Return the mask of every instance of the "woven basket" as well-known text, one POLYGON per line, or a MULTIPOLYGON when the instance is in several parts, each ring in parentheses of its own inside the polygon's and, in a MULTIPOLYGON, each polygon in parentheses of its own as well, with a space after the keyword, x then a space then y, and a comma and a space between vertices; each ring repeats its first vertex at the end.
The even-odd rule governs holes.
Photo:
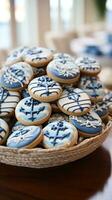
POLYGON ((13 149, 6 147, 0 146, 0 162, 3 163, 16 166, 21 166, 33 168, 41 168, 52 167, 62 165, 79 159, 91 153, 99 147, 104 141, 108 135, 112 127, 112 122, 110 121, 109 121, 102 133, 100 135, 87 139, 86 139, 79 144, 75 146, 67 148, 59 149, 53 150, 55 149, 49 149, 51 150, 38 148, 30 149, 13 149))

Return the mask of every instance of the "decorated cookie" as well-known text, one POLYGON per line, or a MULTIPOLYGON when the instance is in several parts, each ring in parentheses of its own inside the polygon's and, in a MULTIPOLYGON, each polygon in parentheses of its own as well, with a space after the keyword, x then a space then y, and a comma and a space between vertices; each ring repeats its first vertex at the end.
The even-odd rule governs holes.
POLYGON ((46 67, 32 67, 33 73, 34 73, 34 77, 39 77, 45 75, 46 75, 46 67))
POLYGON ((105 101, 107 105, 109 110, 109 114, 112 115, 112 92, 111 91, 107 93, 104 98, 104 103, 105 101))
POLYGON ((43 146, 46 148, 57 148, 73 146, 73 145, 77 144, 78 134, 77 129, 71 124, 65 121, 54 121, 56 122, 49 123, 43 130, 44 137, 43 138, 43 146))
POLYGON ((54 101, 58 99, 60 96, 62 92, 62 89, 60 85, 56 82, 47 76, 42 76, 37 78, 36 78, 31 81, 28 87, 29 94, 35 99, 40 100, 38 101, 49 102, 54 101))
POLYGON ((58 105, 61 111, 68 115, 82 115, 88 112, 89 111, 91 106, 91 102, 89 96, 82 90, 78 88, 67 87, 63 92, 58 101, 58 105))
POLYGON ((93 105, 92 107, 95 112, 102 118, 100 119, 103 119, 108 116, 108 109, 107 105, 104 101, 100 101, 102 102, 99 102, 93 105))
POLYGON ((8 56, 6 60, 5 65, 8 65, 9 66, 14 64, 18 62, 22 62, 23 61, 23 57, 26 52, 28 49, 28 47, 21 47, 19 48, 18 48, 12 51, 11 52, 8 56))
POLYGON ((49 103, 46 103, 40 102, 31 98, 32 97, 29 97, 22 99, 18 104, 15 110, 16 117, 18 121, 25 125, 40 125, 44 123, 44 122, 48 120, 51 114, 51 107, 49 103))
POLYGON ((48 121, 48 123, 50 123, 56 121, 61 121, 66 120, 64 121, 69 121, 69 120, 68 116, 62 113, 55 113, 53 114, 52 114, 48 121))
POLYGON ((102 123, 101 118, 93 111, 88 112, 87 114, 80 116, 70 116, 70 122, 77 128, 80 135, 84 137, 89 137, 94 136, 100 133, 101 133, 102 129, 102 123))
POLYGON ((26 126, 24 125, 18 121, 16 121, 16 122, 12 128, 11 132, 17 131, 18 129, 23 128, 26 126))
POLYGON ((72 62, 67 60, 61 60, 55 59, 49 63, 47 67, 47 73, 49 77, 60 83, 66 83, 68 84, 77 82, 78 78, 79 80, 80 73, 79 68, 75 66, 76 65, 72 62))
POLYGON ((55 54, 54 55, 54 59, 60 60, 64 61, 63 60, 74 62, 75 62, 74 56, 73 58, 71 55, 70 55, 66 53, 57 53, 55 54))
POLYGON ((30 97, 30 95, 27 88, 26 88, 22 90, 21 94, 22 98, 30 97))
POLYGON ((37 126, 26 126, 28 127, 20 128, 12 133, 9 137, 7 141, 7 146, 13 148, 33 148, 35 147, 42 141, 43 135, 41 131, 41 128, 37 126))
POLYGON ((0 117, 5 117, 13 114, 15 109, 15 108, 20 100, 20 96, 19 92, 9 91, 5 89, 2 87, 0 87, 0 117))
POLYGON ((1 85, 5 88, 9 90, 19 90, 25 87, 29 82, 32 78, 33 76, 33 72, 31 66, 29 64, 22 62, 18 62, 20 63, 17 63, 5 69, 2 74, 1 79, 1 85))
POLYGON ((89 96, 93 102, 97 102, 102 100, 105 94, 104 89, 101 82, 99 82, 101 81, 96 78, 98 77, 92 77, 84 76, 83 78, 82 76, 79 84, 79 87, 85 91, 89 96))
POLYGON ((83 74, 92 75, 93 75, 93 76, 98 74, 101 70, 101 68, 99 64, 94 58, 88 57, 80 57, 76 59, 75 63, 80 69, 80 70, 83 74))
POLYGON ((4 143, 6 140, 8 136, 9 132, 9 128, 7 123, 2 119, 0 119, 0 145, 4 143))
POLYGON ((41 47, 34 47, 30 49, 29 49, 25 55, 24 57, 24 61, 30 64, 35 67, 38 67, 45 66, 53 59, 53 55, 51 51, 49 49, 41 47))

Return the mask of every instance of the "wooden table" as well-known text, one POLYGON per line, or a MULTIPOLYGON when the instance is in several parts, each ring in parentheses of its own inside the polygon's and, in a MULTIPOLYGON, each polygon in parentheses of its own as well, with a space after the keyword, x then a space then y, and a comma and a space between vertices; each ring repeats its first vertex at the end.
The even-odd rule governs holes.
POLYGON ((0 164, 0 200, 112 200, 112 175, 111 171, 112 167, 112 135, 109 136, 102 146, 90 155, 78 161, 59 167, 48 169, 32 169, 16 167, 11 166, 7 166, 3 164, 0 164))

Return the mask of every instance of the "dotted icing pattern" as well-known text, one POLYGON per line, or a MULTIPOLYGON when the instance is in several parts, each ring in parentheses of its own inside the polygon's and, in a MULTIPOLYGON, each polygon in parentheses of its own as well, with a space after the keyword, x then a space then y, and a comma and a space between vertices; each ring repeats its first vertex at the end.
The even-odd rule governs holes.
POLYGON ((78 66, 77 68, 74 63, 66 60, 59 60, 61 61, 57 60, 53 60, 55 61, 50 62, 47 67, 47 71, 51 73, 53 75, 59 78, 66 79, 72 79, 78 77, 80 74, 78 66))
POLYGON ((13 113, 16 106, 20 99, 20 94, 17 92, 15 92, 9 91, 1 87, 0 88, 0 116, 6 116, 12 113, 12 111, 13 113))
POLYGON ((67 121, 57 121, 53 122, 49 124, 43 129, 44 137, 44 141, 45 145, 48 145, 50 147, 57 147, 62 146, 66 143, 72 140, 74 132, 73 128, 71 124, 66 122, 67 121))
POLYGON ((3 74, 1 78, 1 84, 5 87, 9 89, 19 88, 23 87, 27 84, 28 84, 33 75, 33 72, 31 67, 27 64, 25 64, 21 62, 20 62, 16 64, 15 64, 10 67, 6 68, 6 69, 3 74))
POLYGON ((83 132, 85 133, 92 134, 96 134, 100 132, 101 132, 102 128, 102 122, 98 115, 94 112, 93 111, 89 112, 86 114, 82 116, 71 116, 70 119, 71 123, 83 133, 83 132))
POLYGON ((29 92, 30 90, 33 94, 37 95, 36 94, 42 97, 42 96, 46 96, 46 97, 54 95, 59 95, 62 90, 60 85, 58 85, 60 84, 56 82, 47 76, 41 76, 41 77, 33 79, 29 85, 29 92))
POLYGON ((65 89, 62 94, 59 100, 58 101, 58 102, 61 107, 69 112, 71 112, 75 113, 80 112, 80 113, 90 108, 91 104, 90 100, 87 94, 80 89, 76 88, 76 89, 68 87, 68 88, 65 89))
POLYGON ((43 103, 33 99, 31 97, 27 97, 20 101, 16 108, 16 117, 19 117, 24 120, 28 122, 37 122, 43 119, 45 119, 49 116, 50 112, 50 104, 46 103, 43 103))
POLYGON ((100 81, 95 77, 82 77, 80 81, 79 87, 81 87, 79 88, 86 90, 84 91, 88 93, 87 94, 95 98, 96 97, 105 95, 104 94, 104 92, 103 87, 100 81))
POLYGON ((13 132, 9 137, 7 141, 7 146, 10 147, 19 148, 24 147, 30 144, 36 139, 38 138, 41 133, 41 131, 40 127, 34 126, 29 126, 27 127, 21 128, 18 130, 13 132))
POLYGON ((92 58, 88 57, 90 58, 86 57, 82 57, 84 58, 78 58, 75 63, 77 63, 75 64, 79 66, 81 70, 95 72, 100 71, 100 66, 98 62, 96 62, 96 60, 92 58))

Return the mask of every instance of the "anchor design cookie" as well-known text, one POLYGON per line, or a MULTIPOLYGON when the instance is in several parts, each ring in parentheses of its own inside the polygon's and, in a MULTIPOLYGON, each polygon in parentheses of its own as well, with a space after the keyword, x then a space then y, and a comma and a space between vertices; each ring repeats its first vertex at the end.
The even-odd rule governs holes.
POLYGON ((16 117, 18 121, 25 125, 40 125, 44 123, 44 122, 48 120, 51 114, 51 107, 49 103, 46 103, 40 102, 31 98, 32 97, 29 97, 22 99, 18 104, 15 110, 16 117))
POLYGON ((83 76, 85 77, 81 77, 79 85, 79 88, 83 89, 89 96, 93 102, 97 102, 102 100, 105 94, 104 89, 101 82, 99 82, 101 81, 96 78, 98 77, 93 77, 83 76))
POLYGON ((0 119, 0 145, 4 143, 5 143, 6 140, 9 134, 9 128, 7 123, 2 119, 0 119))
POLYGON ((101 118, 93 111, 91 111, 86 114, 82 116, 70 116, 70 122, 77 128, 80 135, 85 137, 89 137, 94 136, 100 133, 101 133, 102 129, 102 123, 101 118))
POLYGON ((86 113, 90 110, 91 104, 91 102, 89 96, 82 90, 78 88, 66 87, 66 88, 63 92, 58 101, 58 105, 61 111, 68 115, 82 115, 86 113))
POLYGON ((29 83, 33 76, 33 72, 31 66, 28 64, 23 62, 19 62, 19 63, 13 65, 5 69, 2 74, 1 79, 1 85, 5 88, 9 90, 14 90, 16 91, 22 89, 29 83))
POLYGON ((79 78, 80 74, 79 68, 76 66, 75 65, 73 62, 66 60, 61 60, 55 59, 49 63, 47 67, 47 73, 49 77, 60 83, 65 83, 70 84, 68 83, 73 83, 75 84, 79 78))
POLYGON ((47 76, 42 76, 37 78, 36 78, 31 81, 28 87, 28 89, 30 96, 32 96, 34 99, 45 102, 49 102, 57 100, 60 96, 62 92, 62 89, 60 85, 56 82, 47 76))
POLYGON ((43 146, 46 148, 52 148, 67 147, 72 146, 76 144, 77 144, 78 134, 77 129, 71 124, 65 121, 54 121, 56 122, 49 123, 43 130, 44 137, 43 138, 43 146))
POLYGON ((5 117, 13 114, 15 109, 15 108, 20 100, 20 96, 19 92, 9 91, 5 89, 2 87, 0 87, 0 117, 5 117))
POLYGON ((7 146, 13 148, 33 148, 35 147, 42 141, 43 135, 41 131, 41 128, 37 126, 26 126, 28 127, 24 127, 20 128, 12 133, 9 137, 7 141, 7 146))
POLYGON ((30 49, 29 49, 25 55, 24 57, 24 61, 30 64, 35 67, 38 67, 45 66, 53 59, 53 55, 51 51, 49 49, 41 47, 34 47, 30 49))
POLYGON ((99 64, 94 58, 88 57, 80 57, 78 58, 77 58, 75 62, 76 66, 78 66, 83 74, 86 74, 91 76, 92 74, 93 76, 98 74, 101 70, 101 68, 99 64))

